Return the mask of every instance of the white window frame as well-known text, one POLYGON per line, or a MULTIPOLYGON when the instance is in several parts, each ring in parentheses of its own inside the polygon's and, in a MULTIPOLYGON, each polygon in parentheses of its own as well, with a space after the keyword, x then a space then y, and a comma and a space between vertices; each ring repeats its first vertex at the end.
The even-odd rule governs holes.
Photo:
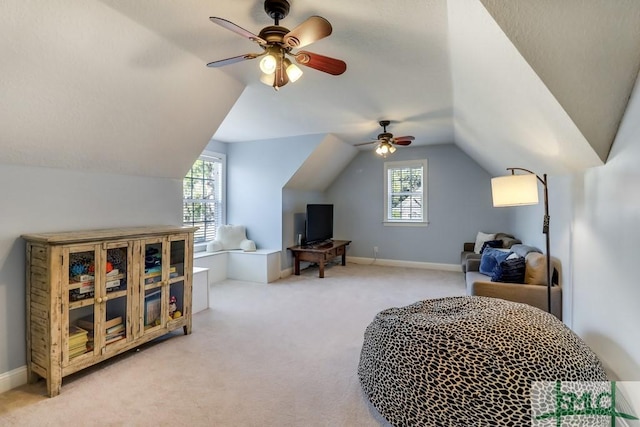
POLYGON ((428 226, 428 220, 427 215, 428 209, 428 196, 427 192, 428 184, 427 180, 428 174, 427 163, 427 159, 417 159, 415 160, 393 161, 384 162, 384 211, 383 224, 386 226, 428 226), (391 212, 392 206, 390 205, 391 201, 392 191, 391 186, 390 171, 395 169, 410 168, 419 168, 422 167, 422 194, 421 219, 397 219, 391 218, 391 212))
MULTIPOLYGON (((219 199, 216 203, 220 205, 221 207, 218 219, 219 223, 215 227, 226 223, 226 209, 227 205, 226 200, 227 175, 226 174, 227 167, 226 154, 210 151, 203 151, 196 161, 198 160, 213 161, 218 161, 221 165, 221 172, 220 172, 222 184, 220 187, 220 192, 219 199)), ((206 249, 206 244, 213 239, 213 237, 202 241, 194 242, 195 251, 202 251, 206 249)), ((184 203, 194 201, 194 199, 189 199, 185 198, 183 193, 183 211, 184 209, 184 203)), ((191 222, 184 222, 184 210, 183 213, 183 224, 188 226, 192 225, 191 222)), ((184 178, 183 180, 183 186, 184 184, 184 178)), ((215 232, 212 236, 215 236, 215 232)))

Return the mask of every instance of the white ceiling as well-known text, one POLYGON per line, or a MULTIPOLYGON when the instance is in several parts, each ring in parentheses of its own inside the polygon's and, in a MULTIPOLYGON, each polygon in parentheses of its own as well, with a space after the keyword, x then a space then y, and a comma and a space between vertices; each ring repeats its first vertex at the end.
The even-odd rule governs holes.
POLYGON ((560 173, 600 165, 608 153, 640 65, 640 2, 633 0, 481 0, 350 0, 291 0, 291 12, 280 24, 291 29, 313 14, 323 16, 333 24, 333 34, 304 49, 347 61, 347 72, 335 77, 306 67, 302 78, 277 92, 259 82, 258 61, 248 61, 213 70, 204 65, 211 61, 261 50, 251 42, 208 21, 209 16, 221 16, 254 33, 272 23, 259 0, 86 0, 78 3, 65 0, 7 0, 0 3, 0 55, 0 162, 180 178, 210 139, 233 142, 329 133, 348 145, 373 139, 380 131, 378 120, 391 119, 389 130, 397 136, 415 135, 415 145, 455 143, 493 174, 511 165, 560 173))
MULTIPOLYGON (((210 71, 212 79, 222 74, 239 80, 246 88, 213 136, 216 140, 227 142, 268 139, 308 134, 332 133, 350 143, 369 141, 382 131, 377 122, 382 119, 393 120, 389 130, 398 136, 412 134, 422 143, 448 143, 453 141, 451 83, 448 48, 446 1, 405 0, 401 2, 324 0, 320 2, 292 0, 290 14, 279 23, 291 30, 313 14, 323 16, 331 22, 333 29, 332 35, 304 48, 315 53, 338 58, 347 62, 347 70, 342 76, 334 76, 303 67, 304 75, 298 82, 289 84, 277 92, 259 81, 258 60, 246 61, 210 71)), ((202 64, 251 52, 262 52, 257 45, 209 21, 209 16, 223 17, 256 34, 264 27, 274 24, 264 11, 262 0, 160 2, 143 8, 140 3, 123 0, 103 0, 109 5, 165 37, 200 58, 202 64)))

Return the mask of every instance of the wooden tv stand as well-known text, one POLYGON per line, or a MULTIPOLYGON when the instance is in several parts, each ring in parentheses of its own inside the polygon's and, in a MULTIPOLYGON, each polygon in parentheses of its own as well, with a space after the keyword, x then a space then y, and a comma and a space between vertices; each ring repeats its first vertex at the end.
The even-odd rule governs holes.
POLYGON ((350 244, 352 241, 342 240, 333 240, 325 244, 315 245, 302 245, 290 247, 288 248, 292 253, 294 257, 294 275, 300 275, 300 261, 315 262, 319 264, 319 277, 324 279, 324 271, 325 263, 340 255, 342 258, 342 266, 346 265, 346 246, 350 244))

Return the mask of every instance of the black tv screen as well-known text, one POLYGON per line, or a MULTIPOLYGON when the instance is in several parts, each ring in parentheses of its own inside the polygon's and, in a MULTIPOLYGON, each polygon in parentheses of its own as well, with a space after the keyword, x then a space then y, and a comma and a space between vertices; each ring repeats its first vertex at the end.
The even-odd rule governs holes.
POLYGON ((317 244, 328 240, 333 237, 333 204, 308 204, 306 208, 306 244, 317 244))

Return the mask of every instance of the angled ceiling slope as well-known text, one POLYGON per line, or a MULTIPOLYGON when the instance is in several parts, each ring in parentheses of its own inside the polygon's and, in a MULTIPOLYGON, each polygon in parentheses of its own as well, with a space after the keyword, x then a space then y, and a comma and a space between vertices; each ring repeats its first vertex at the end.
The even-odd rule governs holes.
POLYGON ((504 174, 505 167, 516 166, 553 174, 565 174, 601 165, 603 161, 562 106, 479 1, 449 0, 449 13, 451 56, 454 95, 455 141, 463 150, 493 174, 504 174))
POLYGON ((7 1, 0 2, 0 120, 0 163, 62 168, 128 175, 181 178, 204 148, 215 130, 242 91, 241 83, 221 73, 213 74, 193 55, 115 10, 96 0, 73 2, 65 0, 7 1))
POLYGON ((307 191, 325 191, 328 187, 357 154, 358 150, 349 144, 345 143, 333 135, 326 135, 321 142, 290 179, 285 186, 285 188, 307 191))
POLYGON ((480 0, 514 45, 556 98, 602 160, 606 160, 614 140, 640 67, 640 2, 636 0, 535 0, 480 0))

